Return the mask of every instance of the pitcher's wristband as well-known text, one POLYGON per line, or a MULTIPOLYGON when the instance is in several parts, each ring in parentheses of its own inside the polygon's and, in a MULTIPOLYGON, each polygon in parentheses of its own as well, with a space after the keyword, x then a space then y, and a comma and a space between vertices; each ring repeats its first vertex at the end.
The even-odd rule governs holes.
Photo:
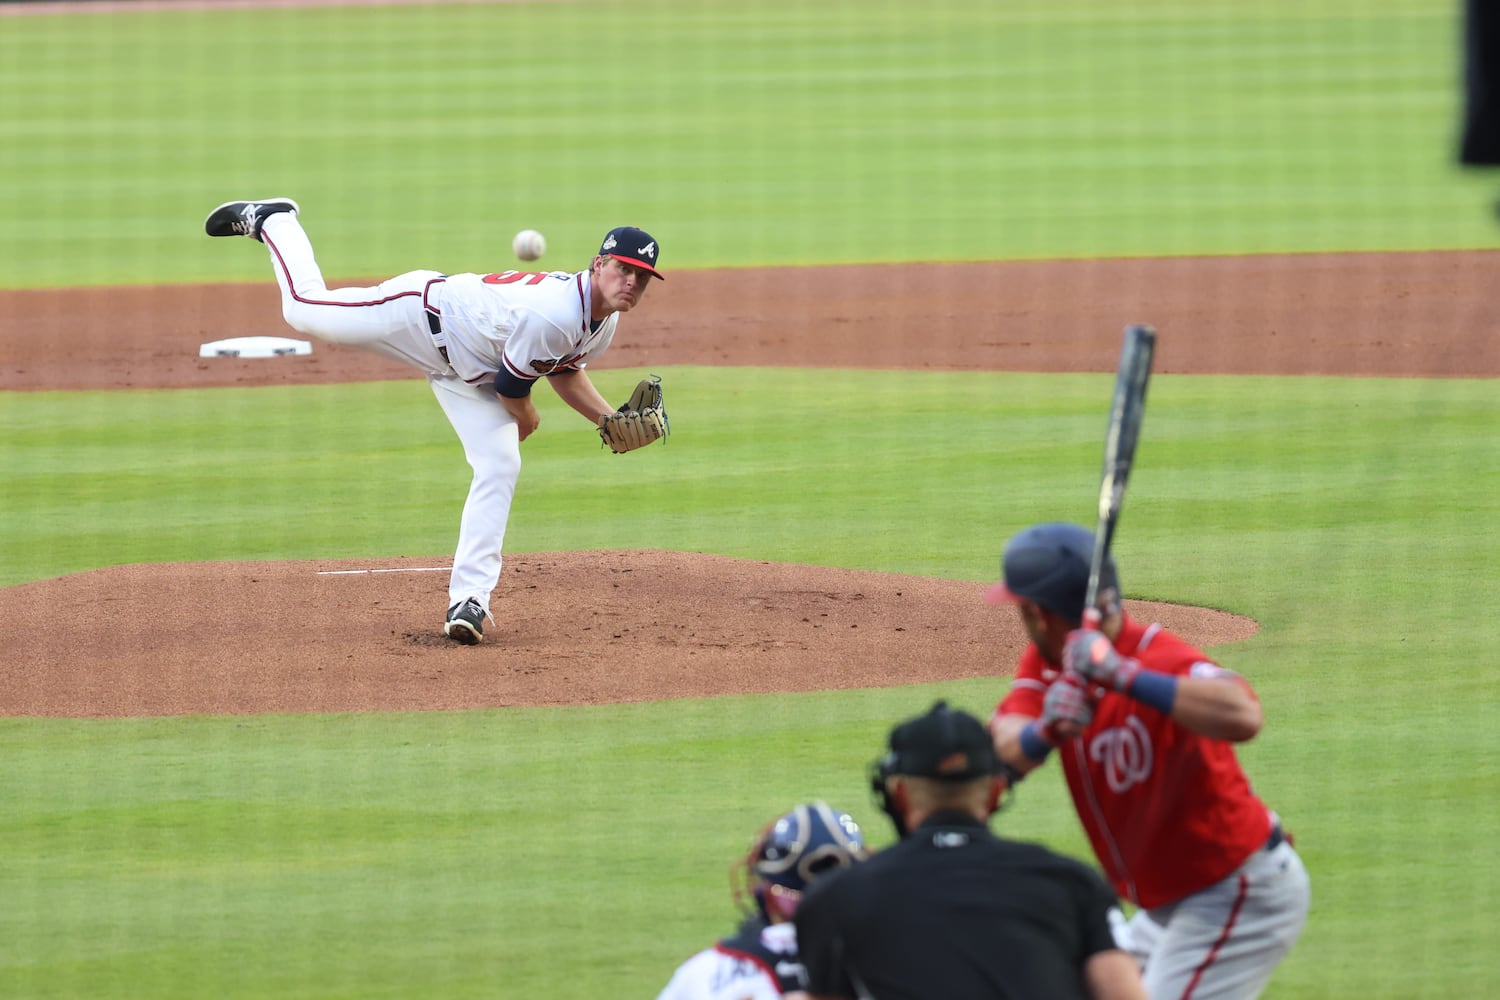
POLYGON ((1026 725, 1021 731, 1019 739, 1021 750, 1026 757, 1036 763, 1042 763, 1055 747, 1042 738, 1040 733, 1041 723, 1034 720, 1026 725))
POLYGON ((1130 685, 1127 695, 1135 700, 1164 714, 1170 716, 1172 712, 1178 687, 1178 678, 1174 675, 1148 670, 1141 670, 1130 685))

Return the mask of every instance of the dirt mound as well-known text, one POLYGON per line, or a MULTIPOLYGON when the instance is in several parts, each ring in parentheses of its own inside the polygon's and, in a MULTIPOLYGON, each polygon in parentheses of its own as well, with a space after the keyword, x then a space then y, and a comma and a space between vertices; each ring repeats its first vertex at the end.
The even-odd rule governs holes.
MULTIPOLYGON (((0 714, 82 716, 449 708, 594 702, 881 685, 1006 673, 1023 641, 1011 617, 983 606, 971 584, 676 553, 509 554, 488 643, 470 650, 438 636, 448 557, 420 564, 242 563, 119 567, 0 591, 0 637, 13 652, 0 667, 0 714), (654 587, 650 614, 619 588, 634 566, 633 585, 654 587)), ((1160 332, 1156 372, 1500 377, 1499 305, 1492 293, 1500 252, 1455 252, 901 265, 674 272, 626 322, 600 367, 743 365, 931 370, 1111 371, 1126 322, 1151 322, 1160 332)), ((410 369, 358 350, 317 343, 313 355, 259 360, 197 357, 200 343, 232 337, 289 334, 281 322, 278 292, 269 275, 262 284, 0 292, 0 390, 237 386, 413 378, 410 369)), ((1136 610, 1206 645, 1251 635, 1254 623, 1187 607, 1143 606, 1136 610)))
MULTIPOLYGON (((30 625, 13 633, 0 672, 0 715, 79 717, 453 709, 497 706, 596 703, 734 694, 857 688, 1009 674, 1025 640, 1014 615, 984 604, 981 584, 683 553, 610 551, 530 554, 508 558, 484 645, 465 648, 440 636, 440 613, 446 591, 446 561, 208 563, 114 567, 0 590, 0 620, 30 625)), ((1130 610, 1206 645, 1243 639, 1257 630, 1250 620, 1207 610, 1131 602, 1130 610)))

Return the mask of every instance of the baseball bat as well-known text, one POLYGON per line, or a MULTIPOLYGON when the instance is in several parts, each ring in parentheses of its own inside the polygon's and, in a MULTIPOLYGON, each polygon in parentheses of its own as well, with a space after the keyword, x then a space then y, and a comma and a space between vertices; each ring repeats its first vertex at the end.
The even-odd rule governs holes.
POLYGON ((1101 573, 1110 550, 1122 507, 1126 485, 1132 466, 1145 408, 1146 396, 1156 340, 1156 331, 1148 325, 1134 324, 1126 327, 1117 370, 1104 453, 1097 522, 1083 612, 1082 627, 1090 629, 1097 628, 1103 616, 1096 606, 1101 573))

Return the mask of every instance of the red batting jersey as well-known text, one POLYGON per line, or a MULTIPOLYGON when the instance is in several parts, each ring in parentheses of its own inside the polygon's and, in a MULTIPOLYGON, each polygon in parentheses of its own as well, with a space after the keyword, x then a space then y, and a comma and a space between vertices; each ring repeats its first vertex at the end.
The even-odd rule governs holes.
MULTIPOLYGON (((1268 841, 1272 820, 1266 805, 1254 794, 1230 743, 1201 736, 1172 721, 1169 717, 1126 696, 1100 688, 1093 720, 1081 735, 1058 750, 1077 812, 1099 861, 1118 894, 1147 909, 1181 899, 1226 877, 1268 841)), ((1173 675, 1239 677, 1210 661, 1205 654, 1157 624, 1142 626, 1126 617, 1114 646, 1121 654, 1138 659, 1145 669, 1173 675)), ((1012 686, 996 712, 1040 717, 1046 691, 1062 671, 1045 661, 1033 643, 1023 654, 1012 686)))

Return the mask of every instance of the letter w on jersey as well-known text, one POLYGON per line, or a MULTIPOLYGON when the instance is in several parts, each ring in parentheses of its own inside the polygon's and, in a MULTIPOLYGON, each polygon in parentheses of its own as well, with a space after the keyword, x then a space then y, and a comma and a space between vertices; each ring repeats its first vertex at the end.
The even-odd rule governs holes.
POLYGON ((1125 725, 1104 730, 1096 735, 1090 742, 1088 749, 1090 759, 1102 767, 1110 791, 1121 794, 1148 778, 1152 770, 1153 750, 1149 732, 1141 721, 1133 715, 1126 720, 1125 725))

